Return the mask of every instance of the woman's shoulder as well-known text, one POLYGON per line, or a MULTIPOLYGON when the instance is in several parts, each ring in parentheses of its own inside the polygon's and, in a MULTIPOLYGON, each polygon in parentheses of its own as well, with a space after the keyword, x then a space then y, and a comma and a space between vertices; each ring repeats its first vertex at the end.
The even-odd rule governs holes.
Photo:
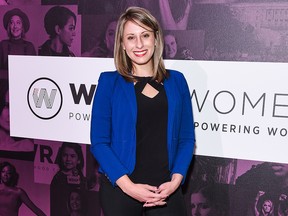
POLYGON ((101 72, 100 75, 99 80, 108 82, 112 82, 116 80, 116 78, 120 77, 121 75, 116 71, 103 71, 105 72, 101 72))
POLYGON ((11 187, 9 188, 9 192, 12 194, 18 195, 18 196, 24 193, 26 193, 22 188, 15 186, 16 187, 11 187))
POLYGON ((24 40, 24 44, 25 43, 29 46, 33 46, 34 48, 34 44, 30 41, 26 40, 24 40))
POLYGON ((1 44, 6 43, 10 42, 9 41, 9 39, 4 39, 0 41, 1 44))
POLYGON ((1 40, 0 43, 0 47, 2 47, 2 48, 6 45, 7 46, 9 42, 9 40, 7 39, 3 39, 5 40, 1 40))
POLYGON ((169 78, 174 79, 180 79, 180 80, 184 79, 184 77, 183 73, 177 70, 171 69, 167 69, 167 70, 169 74, 169 78))

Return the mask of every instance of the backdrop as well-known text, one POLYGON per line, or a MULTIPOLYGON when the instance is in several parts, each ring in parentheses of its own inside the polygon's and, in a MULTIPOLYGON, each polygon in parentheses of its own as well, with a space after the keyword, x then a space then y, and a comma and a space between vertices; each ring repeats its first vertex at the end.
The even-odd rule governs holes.
MULTIPOLYGON (((14 8, 19 8, 28 16, 31 26, 24 39, 32 43, 36 51, 36 56, 9 56, 9 68, 5 68, 3 63, 8 52, 0 51, 1 102, 0 117, 0 162, 8 161, 13 164, 19 174, 18 187, 23 189, 38 208, 50 216, 57 194, 50 183, 59 170, 58 152, 61 152, 62 146, 73 143, 76 149, 82 149, 78 154, 83 156, 83 165, 79 171, 86 186, 76 191, 86 210, 85 215, 101 215, 98 198, 99 185, 98 181, 97 164, 89 152, 89 123, 91 104, 100 72, 114 69, 110 45, 114 43, 115 26, 113 23, 124 9, 132 5, 145 7, 151 11, 160 22, 165 34, 165 47, 164 54, 166 67, 182 71, 188 81, 191 94, 197 141, 195 155, 189 171, 188 177, 183 188, 187 203, 187 213, 191 216, 196 204, 200 202, 194 194, 206 190, 205 202, 209 203, 209 209, 217 209, 220 215, 254 215, 256 209, 260 211, 265 201, 270 200, 270 210, 275 214, 284 215, 288 204, 286 200, 287 191, 288 165, 286 154, 288 105, 286 81, 287 77, 287 54, 288 2, 279 0, 217 0, 213 1, 165 0, 154 1, 120 0, 101 1, 93 0, 67 1, 63 0, 21 1, 15 0, 1 3, 0 16, 1 20, 6 12, 14 8), (49 37, 44 28, 44 17, 48 10, 58 4, 71 10, 77 17, 74 36, 69 49, 77 58, 52 56, 46 57, 38 57, 38 49, 49 37), (42 93, 48 93, 48 97, 37 95, 41 102, 36 104, 32 92, 45 88, 42 93), (6 85, 9 81, 10 102, 8 99, 6 85), (50 101, 54 102, 47 113, 50 101), (34 108, 40 105, 42 112, 34 108)), ((64 189, 61 204, 58 208, 63 212, 69 214, 69 190, 64 189)), ((24 204, 19 208, 19 215, 33 215, 32 211, 24 204)), ((0 41, 7 41, 8 35, 4 26, 0 26, 0 41)), ((70 180, 82 182, 82 178, 70 180)))

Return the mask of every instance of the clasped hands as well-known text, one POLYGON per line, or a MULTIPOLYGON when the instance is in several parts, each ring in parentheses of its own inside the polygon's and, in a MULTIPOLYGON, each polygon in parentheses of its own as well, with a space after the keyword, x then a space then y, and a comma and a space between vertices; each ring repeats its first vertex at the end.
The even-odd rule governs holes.
POLYGON ((130 196, 135 199, 143 203, 143 207, 163 206, 167 204, 167 199, 171 194, 175 192, 180 185, 182 180, 183 176, 179 174, 173 174, 171 181, 167 182, 164 183, 157 187, 146 184, 143 184, 133 183, 126 175, 117 180, 117 184, 122 190, 122 191, 130 196))

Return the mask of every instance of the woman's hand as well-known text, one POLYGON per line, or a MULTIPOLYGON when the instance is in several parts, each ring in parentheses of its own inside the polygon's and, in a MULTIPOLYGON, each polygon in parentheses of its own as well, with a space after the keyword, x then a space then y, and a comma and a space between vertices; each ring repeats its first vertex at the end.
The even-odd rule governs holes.
POLYGON ((147 207, 165 205, 166 203, 166 199, 178 189, 182 181, 183 177, 181 174, 173 174, 170 182, 166 182, 160 185, 156 191, 156 193, 161 194, 163 198, 157 201, 150 203, 152 202, 146 203, 144 205, 144 207, 147 207))
POLYGON ((152 186, 147 184, 136 184, 131 181, 127 175, 124 175, 117 180, 116 183, 122 190, 125 193, 131 197, 141 202, 142 202, 146 203, 143 205, 151 206, 155 206, 156 204, 154 203, 158 203, 161 204, 162 202, 161 200, 165 199, 166 197, 156 191, 158 191, 158 189, 156 186, 152 186))
POLYGON ((170 182, 166 182, 162 184, 158 187, 158 189, 157 193, 161 194, 167 198, 168 197, 177 190, 177 189, 180 185, 183 178, 184 177, 180 174, 173 174, 170 182))

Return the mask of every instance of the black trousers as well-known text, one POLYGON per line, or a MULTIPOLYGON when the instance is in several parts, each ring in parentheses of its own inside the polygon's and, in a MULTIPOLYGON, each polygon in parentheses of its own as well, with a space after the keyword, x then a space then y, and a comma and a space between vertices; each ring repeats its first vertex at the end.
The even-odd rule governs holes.
POLYGON ((181 188, 179 188, 167 199, 167 203, 165 206, 147 207, 143 207, 143 203, 136 200, 126 194, 118 187, 113 187, 110 182, 103 175, 101 179, 100 192, 100 200, 101 206, 105 216, 144 216, 142 215, 149 216, 186 216, 187 212, 184 199, 181 188))

